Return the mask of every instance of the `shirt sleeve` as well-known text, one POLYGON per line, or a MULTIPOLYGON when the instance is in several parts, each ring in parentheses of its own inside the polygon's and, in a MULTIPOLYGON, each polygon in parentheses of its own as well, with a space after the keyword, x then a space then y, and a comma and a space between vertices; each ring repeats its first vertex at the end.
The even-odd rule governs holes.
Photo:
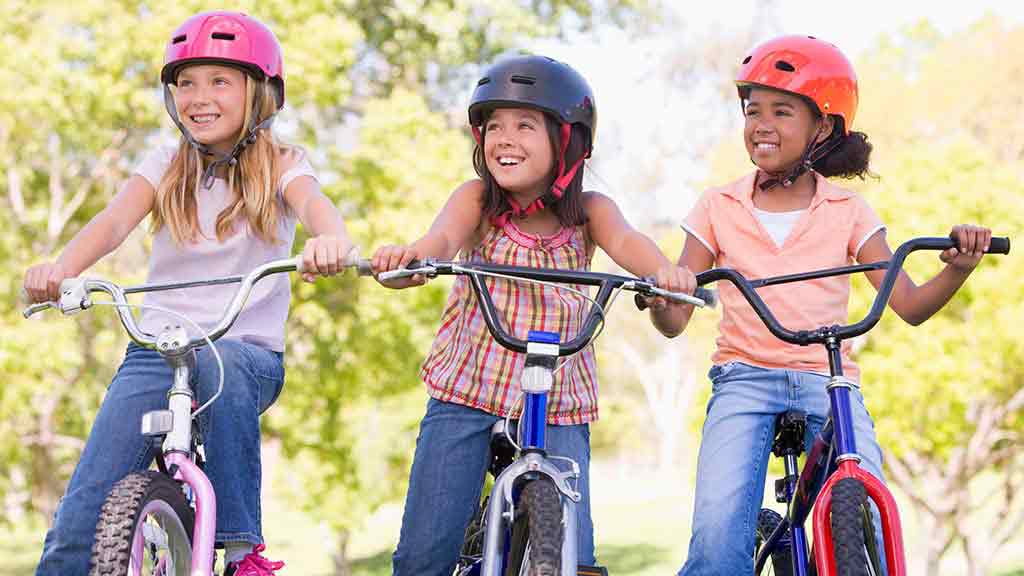
POLYGON ((859 195, 855 195, 853 199, 854 205, 854 224, 851 233, 848 249, 850 257, 856 260, 860 250, 867 241, 877 232, 886 228, 877 214, 866 201, 859 195))
POLYGON ((176 146, 160 146, 149 151, 142 160, 135 168, 134 173, 140 175, 146 179, 155 190, 159 187, 160 182, 171 163, 177 150, 176 146))
POLYGON ((693 207, 681 226, 688 235, 692 236, 708 249, 713 256, 717 257, 719 250, 711 222, 711 210, 713 205, 712 198, 713 192, 709 190, 704 192, 693 207))
POLYGON ((301 176, 309 176, 318 181, 319 179, 309 160, 308 154, 303 152, 298 162, 281 176, 279 183, 279 193, 283 195, 284 191, 293 180, 301 176))

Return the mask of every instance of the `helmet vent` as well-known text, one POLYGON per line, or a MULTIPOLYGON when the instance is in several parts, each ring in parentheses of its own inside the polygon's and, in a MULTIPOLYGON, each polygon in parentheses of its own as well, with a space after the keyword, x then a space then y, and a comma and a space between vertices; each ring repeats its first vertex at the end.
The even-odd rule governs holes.
POLYGON ((228 40, 232 41, 235 40, 235 35, 231 33, 214 32, 210 35, 214 39, 224 40, 228 40))
POLYGON ((478 81, 477 86, 482 86, 490 83, 491 81, 490 77, 483 77, 478 81))
POLYGON ((751 56, 749 55, 745 58, 744 58, 741 64, 744 65, 748 64, 751 60, 751 56))
POLYGON ((183 34, 178 36, 177 36, 172 39, 172 44, 177 44, 186 41, 187 37, 187 35, 183 34))
POLYGON ((775 68, 781 70, 788 72, 795 72, 795 67, 791 64, 787 62, 782 60, 775 61, 775 68))
POLYGON ((512 75, 509 80, 513 83, 530 85, 534 85, 537 79, 531 76, 517 75, 512 75))

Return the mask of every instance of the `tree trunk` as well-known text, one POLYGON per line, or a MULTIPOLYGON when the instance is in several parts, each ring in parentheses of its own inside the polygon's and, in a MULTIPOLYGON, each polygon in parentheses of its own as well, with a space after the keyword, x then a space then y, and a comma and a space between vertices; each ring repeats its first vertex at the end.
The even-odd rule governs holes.
POLYGON ((333 556, 334 576, 352 576, 352 571, 347 549, 349 544, 350 534, 347 529, 342 529, 338 531, 336 550, 333 556))

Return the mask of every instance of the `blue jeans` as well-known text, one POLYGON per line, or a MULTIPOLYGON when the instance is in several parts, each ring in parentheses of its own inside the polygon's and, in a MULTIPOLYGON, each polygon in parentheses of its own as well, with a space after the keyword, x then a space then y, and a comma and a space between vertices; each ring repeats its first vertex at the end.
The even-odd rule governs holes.
MULTIPOLYGON (((712 367, 709 373, 712 387, 698 460, 696 494, 692 531, 687 560, 678 574, 682 576, 732 576, 752 573, 756 522, 763 498, 767 465, 774 434, 774 424, 777 414, 790 410, 802 410, 808 415, 804 449, 809 448, 829 413, 830 405, 826 390, 827 376, 805 372, 755 367, 737 361, 712 367)), ((858 452, 862 458, 861 467, 882 480, 882 452, 875 435, 873 424, 859 389, 852 389, 850 396, 858 452)), ((881 535, 876 513, 876 534, 881 535)))
MULTIPOLYGON (((489 447, 492 427, 499 417, 483 411, 457 404, 430 399, 421 424, 411 471, 399 542, 393 557, 393 576, 450 576, 460 555, 466 529, 479 505, 481 492, 490 458, 489 447)), ((578 557, 581 564, 594 564, 593 526, 590 515, 589 492, 589 425, 547 426, 546 441, 548 454, 571 458, 579 464, 581 475, 577 487, 583 497, 577 505, 578 557)), ((556 460, 555 465, 568 470, 567 465, 556 460)))
MULTIPOLYGON (((53 525, 46 535, 42 557, 35 574, 52 576, 87 573, 100 509, 114 483, 128 474, 148 468, 155 456, 150 440, 141 434, 141 416, 147 411, 165 409, 174 372, 158 353, 131 344, 101 404, 82 454, 54 516, 53 525)), ((224 392, 200 417, 200 428, 204 436, 207 461, 205 471, 212 483, 217 497, 217 541, 261 542, 260 493, 261 473, 259 415, 275 401, 283 386, 284 370, 281 354, 235 340, 219 340, 216 345, 225 367, 224 392)), ((191 374, 202 403, 216 392, 219 374, 216 362, 208 348, 202 347, 196 354, 196 370, 191 374)))

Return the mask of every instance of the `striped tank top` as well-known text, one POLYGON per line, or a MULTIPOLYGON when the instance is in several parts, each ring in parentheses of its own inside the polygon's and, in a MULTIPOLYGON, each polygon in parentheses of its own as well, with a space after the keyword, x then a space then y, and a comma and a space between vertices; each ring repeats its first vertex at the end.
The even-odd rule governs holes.
MULTIPOLYGON (((458 276, 450 293, 436 338, 420 372, 430 396, 438 400, 472 407, 500 416, 517 415, 521 412, 520 379, 526 355, 508 350, 499 345, 489 333, 468 277, 458 276)), ((525 340, 530 329, 557 332, 564 343, 578 334, 591 303, 578 294, 548 286, 485 276, 484 283, 490 292, 505 329, 515 337, 525 340)), ((491 226, 480 243, 463 259, 494 264, 577 270, 589 270, 590 260, 582 228, 565 227, 553 236, 539 236, 522 232, 511 219, 502 227, 491 226)), ((596 420, 598 415, 596 361, 591 344, 573 356, 559 359, 560 367, 555 374, 553 390, 549 394, 547 422, 556 425, 580 424, 596 420)), ((585 286, 570 286, 587 293, 585 286)))

